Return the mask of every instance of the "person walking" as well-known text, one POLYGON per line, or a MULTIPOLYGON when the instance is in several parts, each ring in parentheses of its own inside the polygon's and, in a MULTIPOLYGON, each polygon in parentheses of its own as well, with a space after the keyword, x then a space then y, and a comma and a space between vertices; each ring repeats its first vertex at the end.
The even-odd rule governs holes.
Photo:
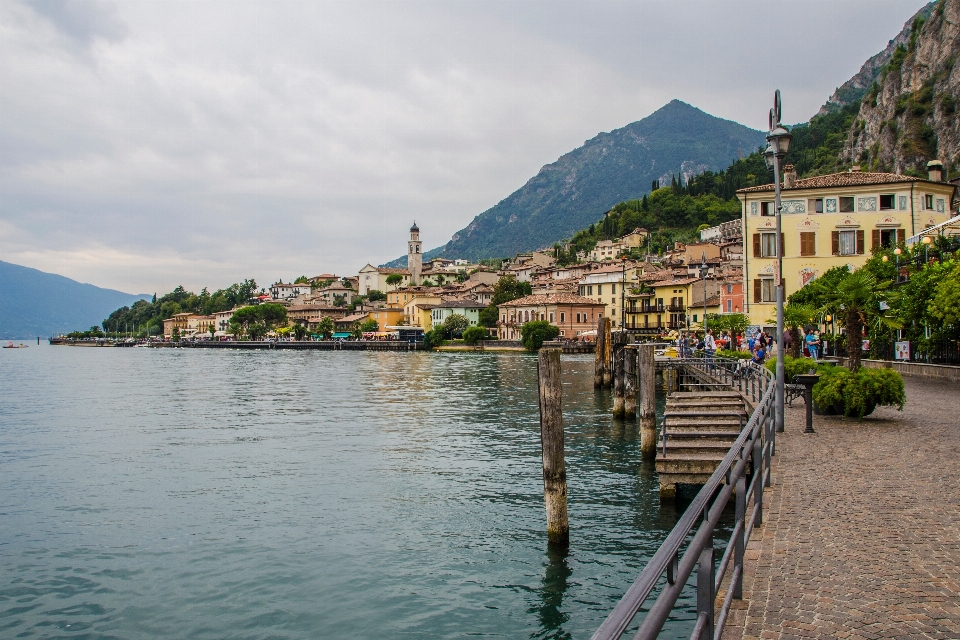
POLYGON ((713 358, 717 348, 717 346, 712 329, 708 329, 704 339, 704 349, 709 369, 713 370, 713 358))
POLYGON ((810 328, 805 338, 806 346, 811 358, 816 362, 819 358, 819 340, 814 330, 810 328))

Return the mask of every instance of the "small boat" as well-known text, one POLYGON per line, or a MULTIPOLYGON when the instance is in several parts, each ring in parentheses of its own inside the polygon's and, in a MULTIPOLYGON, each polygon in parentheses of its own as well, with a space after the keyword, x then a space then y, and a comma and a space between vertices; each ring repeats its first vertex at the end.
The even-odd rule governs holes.
POLYGON ((3 346, 2 348, 8 349, 13 348, 28 348, 28 345, 21 343, 19 345, 15 345, 11 342, 8 342, 8 344, 3 346))

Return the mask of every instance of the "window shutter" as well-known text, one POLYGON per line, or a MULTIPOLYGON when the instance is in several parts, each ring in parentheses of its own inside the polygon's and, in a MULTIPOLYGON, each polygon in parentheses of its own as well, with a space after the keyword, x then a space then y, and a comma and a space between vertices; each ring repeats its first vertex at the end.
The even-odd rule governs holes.
POLYGON ((761 303, 761 279, 754 279, 754 303, 761 303))
POLYGON ((876 250, 881 244, 881 233, 879 229, 873 229, 872 232, 872 244, 871 249, 876 250))
POLYGON ((761 257, 761 239, 759 233, 755 233, 753 236, 753 257, 761 257))
POLYGON ((816 255, 816 236, 815 232, 802 232, 800 235, 801 242, 800 243, 801 256, 812 256, 816 255))
POLYGON ((858 255, 864 254, 865 250, 865 230, 856 230, 856 251, 858 255))
POLYGON ((785 254, 785 234, 781 233, 780 236, 780 244, 778 248, 778 256, 783 257, 785 254))
POLYGON ((832 240, 832 255, 839 255, 840 251, 839 242, 839 231, 835 230, 831 232, 832 240))
POLYGON ((905 243, 905 230, 903 229, 898 229, 897 232, 897 239, 898 243, 905 243))

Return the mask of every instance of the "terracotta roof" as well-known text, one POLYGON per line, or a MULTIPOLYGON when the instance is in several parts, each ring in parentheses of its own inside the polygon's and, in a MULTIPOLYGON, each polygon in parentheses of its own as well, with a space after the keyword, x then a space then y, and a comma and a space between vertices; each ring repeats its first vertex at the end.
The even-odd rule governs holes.
POLYGON ((435 305, 435 308, 485 308, 487 305, 480 303, 475 300, 445 300, 440 303, 435 305))
MULTIPOLYGON (((909 182, 923 182, 930 183, 930 181, 920 178, 891 173, 876 173, 855 171, 830 174, 799 179, 796 180, 793 187, 789 189, 782 187, 785 191, 804 189, 854 186, 880 184, 885 184, 909 182)), ((737 190, 737 193, 745 193, 775 191, 774 183, 746 188, 737 190)))
POLYGON ((328 305, 304 304, 299 305, 291 305, 287 307, 287 311, 309 311, 314 310, 318 311, 325 310, 342 310, 342 307, 332 307, 328 305))
POLYGON ((361 320, 365 319, 370 315, 367 313, 356 313, 356 314, 345 316, 340 318, 338 322, 352 322, 361 320))
POLYGON ((679 286, 688 284, 700 281, 700 278, 696 277, 689 277, 685 278, 658 281, 653 283, 652 286, 656 287, 665 286, 679 286))
POLYGON ((404 268, 397 268, 377 267, 377 273, 392 275, 392 274, 409 275, 409 271, 404 268))
POLYGON ((499 305, 506 307, 547 305, 552 304, 570 304, 581 305, 604 306, 594 300, 574 294, 564 293, 551 293, 549 294, 535 294, 527 296, 499 305))

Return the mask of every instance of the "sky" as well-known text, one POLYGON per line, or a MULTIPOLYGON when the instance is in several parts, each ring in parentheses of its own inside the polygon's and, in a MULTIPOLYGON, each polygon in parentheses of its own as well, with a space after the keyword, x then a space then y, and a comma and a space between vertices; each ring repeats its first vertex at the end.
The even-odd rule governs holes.
POLYGON ((31 2, 0 1, 0 259, 131 293, 163 293, 178 285, 212 290, 252 277, 261 285, 324 273, 355 275, 366 263, 379 264, 405 254, 409 226, 416 219, 426 250, 443 244, 477 215, 517 190, 542 167, 596 135, 637 121, 676 97, 714 115, 764 130, 774 88, 783 92, 783 122, 806 122, 835 90, 896 35, 923 2, 877 0, 578 1, 512 0, 270 2, 42 0, 31 2))

